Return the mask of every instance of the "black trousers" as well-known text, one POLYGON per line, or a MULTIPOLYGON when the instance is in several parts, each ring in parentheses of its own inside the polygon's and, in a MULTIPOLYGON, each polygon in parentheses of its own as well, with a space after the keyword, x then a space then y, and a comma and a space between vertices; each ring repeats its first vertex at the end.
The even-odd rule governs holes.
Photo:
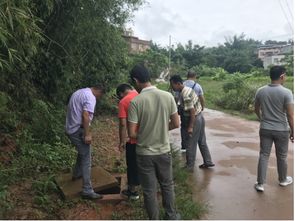
POLYGON ((128 185, 135 186, 139 185, 138 171, 136 157, 136 144, 132 144, 127 142, 126 145, 126 154, 127 172, 127 177, 128 185))

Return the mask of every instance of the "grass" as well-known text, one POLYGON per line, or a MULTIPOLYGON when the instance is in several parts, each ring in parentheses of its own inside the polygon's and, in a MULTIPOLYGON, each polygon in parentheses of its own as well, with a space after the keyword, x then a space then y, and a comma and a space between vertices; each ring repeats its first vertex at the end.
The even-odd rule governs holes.
POLYGON ((201 219, 202 215, 206 213, 207 211, 206 205, 202 204, 203 203, 193 201, 192 196, 192 186, 193 184, 188 182, 189 180, 189 173, 182 168, 181 169, 182 165, 181 158, 178 154, 179 153, 174 153, 173 156, 173 171, 175 183, 175 199, 178 212, 181 214, 181 218, 185 220, 190 220, 201 219))

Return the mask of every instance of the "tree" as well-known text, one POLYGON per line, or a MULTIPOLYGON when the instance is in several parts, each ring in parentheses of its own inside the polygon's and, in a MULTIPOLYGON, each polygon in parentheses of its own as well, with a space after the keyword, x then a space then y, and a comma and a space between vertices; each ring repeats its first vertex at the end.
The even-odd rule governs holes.
POLYGON ((245 39, 245 35, 241 34, 240 36, 235 36, 227 38, 227 39, 223 46, 219 46, 219 50, 217 50, 217 55, 223 56, 223 61, 219 59, 220 63, 217 66, 222 67, 227 71, 231 73, 237 72, 246 73, 250 71, 254 67, 262 67, 262 62, 259 60, 255 51, 260 44, 261 46, 261 41, 256 41, 252 39, 245 39))
MULTIPOLYGON (((205 48, 205 47, 193 44, 192 41, 188 41, 188 43, 184 45, 178 43, 175 48, 172 46, 171 53, 171 59, 173 70, 181 71, 190 69, 193 67, 201 65, 218 68, 219 67, 225 69, 227 72, 232 73, 238 72, 245 73, 249 72, 253 68, 259 68, 263 67, 262 61, 258 57, 256 52, 258 47, 263 43, 252 39, 246 39, 246 35, 242 34, 238 36, 227 37, 225 43, 216 47, 205 48)), ((169 54, 169 49, 165 48, 161 48, 158 46, 153 46, 152 49, 157 51, 160 53, 167 55, 169 54)))
MULTIPOLYGON (((120 81, 125 78, 128 72, 128 52, 126 44, 122 37, 123 28, 133 12, 142 4, 142 0, 48 0, 2 0, 0 6, 0 99, 5 98, 6 109, 14 112, 22 123, 33 123, 32 113, 38 113, 39 109, 50 110, 48 119, 58 119, 58 123, 51 121, 43 122, 49 126, 45 129, 44 133, 51 128, 63 128, 62 114, 55 115, 55 111, 62 110, 63 114, 65 104, 69 95, 76 89, 102 83, 108 88, 114 87, 120 81)), ((5 116, 0 115, 1 119, 5 116)))
POLYGON ((137 64, 142 64, 146 66, 150 71, 151 75, 152 78, 156 78, 159 77, 160 73, 165 70, 168 66, 168 57, 164 54, 157 51, 156 50, 158 49, 152 49, 152 48, 144 52, 138 54, 134 54, 130 56, 131 60, 130 63, 130 67, 131 67, 137 64))
POLYGON ((117 83, 124 75, 128 66, 127 59, 128 54, 126 44, 121 36, 124 25, 134 10, 142 4, 142 0, 76 0, 70 1, 48 0, 8 0, 0 2, 0 50, 1 90, 9 94, 23 105, 27 101, 36 96, 55 103, 64 102, 67 96, 73 89, 90 85, 96 82, 102 82, 106 85, 111 86, 117 83))
POLYGON ((282 63, 283 62, 285 63, 286 71, 287 75, 292 76, 294 76, 294 61, 293 50, 290 54, 286 55, 284 59, 282 59, 282 63))

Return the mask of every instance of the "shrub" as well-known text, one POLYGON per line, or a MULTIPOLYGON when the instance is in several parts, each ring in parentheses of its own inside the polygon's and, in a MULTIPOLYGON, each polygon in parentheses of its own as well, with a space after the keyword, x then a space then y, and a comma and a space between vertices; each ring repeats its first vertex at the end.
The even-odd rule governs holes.
POLYGON ((7 186, 5 185, 0 185, 0 218, 3 219, 8 212, 12 209, 12 205, 9 201, 8 199, 10 194, 9 193, 7 189, 7 186))
POLYGON ((2 133, 8 133, 14 131, 16 127, 18 121, 17 116, 15 111, 9 111, 13 108, 10 107, 11 101, 11 97, 6 94, 8 93, 0 92, 0 120, 1 118, 0 131, 2 133))
MULTIPOLYGON (((198 65, 200 66, 195 66, 191 69, 193 70, 200 76, 209 76, 214 78, 220 76, 221 76, 221 79, 225 79, 225 78, 228 74, 228 72, 222 68, 220 67, 211 67, 204 65, 198 65)), ((218 80, 220 79, 215 79, 218 80)))
POLYGON ((245 80, 250 76, 245 76, 241 77, 240 75, 237 75, 223 85, 223 88, 224 94, 220 97, 216 99, 216 104, 221 107, 227 109, 237 110, 242 112, 249 113, 253 112, 253 106, 255 94, 258 87, 257 85, 250 84, 245 80))
POLYGON ((35 141, 43 143, 46 142, 51 144, 57 141, 60 141, 62 136, 64 135, 64 127, 65 119, 64 112, 58 111, 51 105, 41 100, 35 99, 33 102, 31 110, 27 112, 29 122, 28 129, 32 136, 35 141))

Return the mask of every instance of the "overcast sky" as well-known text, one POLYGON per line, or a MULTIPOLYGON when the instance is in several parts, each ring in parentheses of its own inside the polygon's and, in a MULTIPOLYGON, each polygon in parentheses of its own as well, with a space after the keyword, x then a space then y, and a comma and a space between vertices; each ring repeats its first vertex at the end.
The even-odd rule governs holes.
POLYGON ((126 26, 133 29, 134 35, 147 40, 151 40, 166 47, 169 43, 169 35, 172 35, 172 44, 178 42, 185 43, 191 39, 194 44, 198 44, 206 46, 214 46, 225 41, 225 36, 229 36, 238 35, 244 33, 249 37, 259 40, 287 40, 293 37, 294 22, 293 18, 294 12, 293 0, 147 0, 146 4, 136 12, 132 22, 126 26))

